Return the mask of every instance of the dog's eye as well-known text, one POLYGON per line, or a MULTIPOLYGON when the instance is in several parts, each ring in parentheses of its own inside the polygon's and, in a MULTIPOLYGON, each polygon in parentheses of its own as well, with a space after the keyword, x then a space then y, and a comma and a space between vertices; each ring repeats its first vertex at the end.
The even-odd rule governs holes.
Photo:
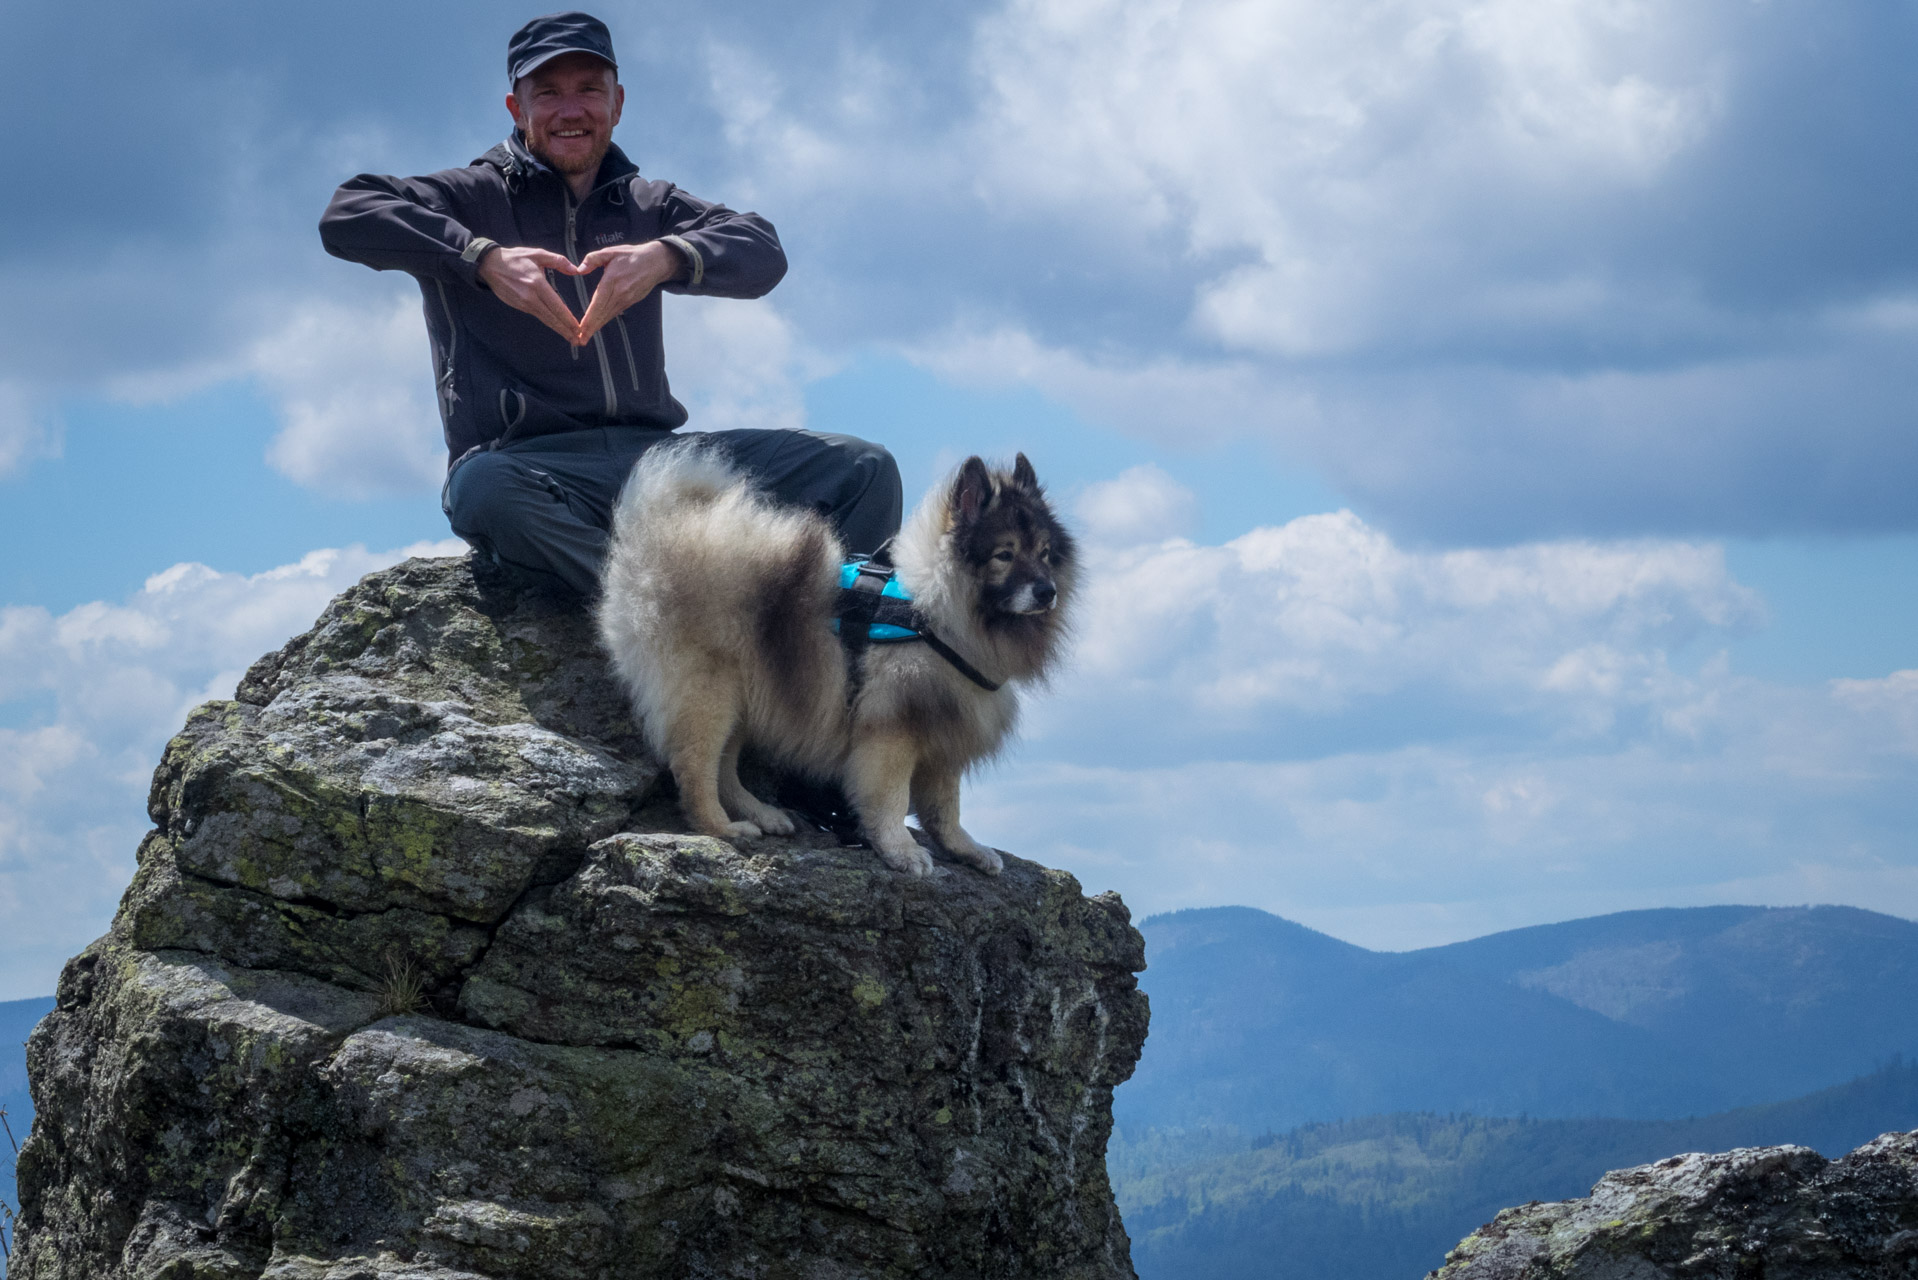
POLYGON ((1010 563, 1015 557, 1013 552, 1008 549, 1002 549, 995 552, 992 558, 994 561, 1002 563, 1010 563))

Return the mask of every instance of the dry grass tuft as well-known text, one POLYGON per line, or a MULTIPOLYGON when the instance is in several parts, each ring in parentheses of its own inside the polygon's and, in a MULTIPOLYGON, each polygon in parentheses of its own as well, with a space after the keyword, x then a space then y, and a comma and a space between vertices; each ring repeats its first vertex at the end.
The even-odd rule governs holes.
POLYGON ((385 977, 378 990, 382 1016, 394 1016, 415 1013, 426 1004, 425 976, 411 958, 395 950, 389 950, 384 957, 385 977))

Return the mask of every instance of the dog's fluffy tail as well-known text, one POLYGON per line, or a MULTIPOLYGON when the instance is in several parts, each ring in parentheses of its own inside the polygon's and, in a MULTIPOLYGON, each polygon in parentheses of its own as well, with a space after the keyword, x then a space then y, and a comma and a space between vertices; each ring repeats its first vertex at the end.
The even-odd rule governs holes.
POLYGON ((719 448, 692 436, 655 447, 643 454, 623 487, 614 515, 614 535, 631 528, 643 513, 649 519, 672 520, 674 512, 690 507, 710 504, 744 480, 719 448))

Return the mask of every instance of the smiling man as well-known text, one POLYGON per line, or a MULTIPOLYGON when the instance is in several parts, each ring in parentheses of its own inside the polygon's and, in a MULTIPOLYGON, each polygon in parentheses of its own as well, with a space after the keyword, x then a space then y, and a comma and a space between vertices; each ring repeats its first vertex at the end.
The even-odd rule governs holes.
MULTIPOLYGON (((417 178, 360 175, 340 187, 319 226, 328 253, 375 268, 405 270, 421 285, 450 464, 441 502, 454 531, 481 552, 525 576, 591 599, 596 594, 612 507, 635 459, 688 421, 670 390, 664 367, 661 291, 756 299, 784 276, 787 259, 767 220, 698 199, 667 182, 646 179, 611 140, 625 101, 609 30, 587 13, 569 12, 533 19, 512 37, 507 51, 512 136, 469 165, 417 178)), ((850 437, 798 431, 743 430, 712 433, 739 465, 781 500, 815 508, 832 519, 853 552, 870 552, 899 528, 901 497, 897 466, 884 448, 850 437)))

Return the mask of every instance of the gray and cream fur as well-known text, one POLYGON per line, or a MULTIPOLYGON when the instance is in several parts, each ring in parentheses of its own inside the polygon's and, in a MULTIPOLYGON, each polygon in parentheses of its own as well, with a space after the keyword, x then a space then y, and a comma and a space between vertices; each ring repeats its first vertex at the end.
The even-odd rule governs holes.
POLYGON ((826 520, 810 511, 778 506, 732 469, 714 448, 693 439, 649 451, 636 466, 616 510, 598 617, 600 634, 651 743, 673 771, 687 818, 699 831, 732 839, 793 832, 791 817, 748 792, 736 774, 741 750, 755 749, 786 768, 842 784, 871 843, 890 867, 925 876, 934 864, 905 826, 910 812, 940 851, 991 874, 1001 870, 1001 856, 970 837, 959 823, 960 779, 968 768, 1002 750, 1017 721, 1019 685, 1043 679, 1061 651, 1075 578, 1074 548, 1023 454, 1009 471, 990 469, 976 456, 930 493, 894 542, 898 578, 933 631, 1000 689, 984 690, 922 642, 875 644, 865 650, 856 695, 849 700, 845 655, 831 627, 845 550, 826 520))

